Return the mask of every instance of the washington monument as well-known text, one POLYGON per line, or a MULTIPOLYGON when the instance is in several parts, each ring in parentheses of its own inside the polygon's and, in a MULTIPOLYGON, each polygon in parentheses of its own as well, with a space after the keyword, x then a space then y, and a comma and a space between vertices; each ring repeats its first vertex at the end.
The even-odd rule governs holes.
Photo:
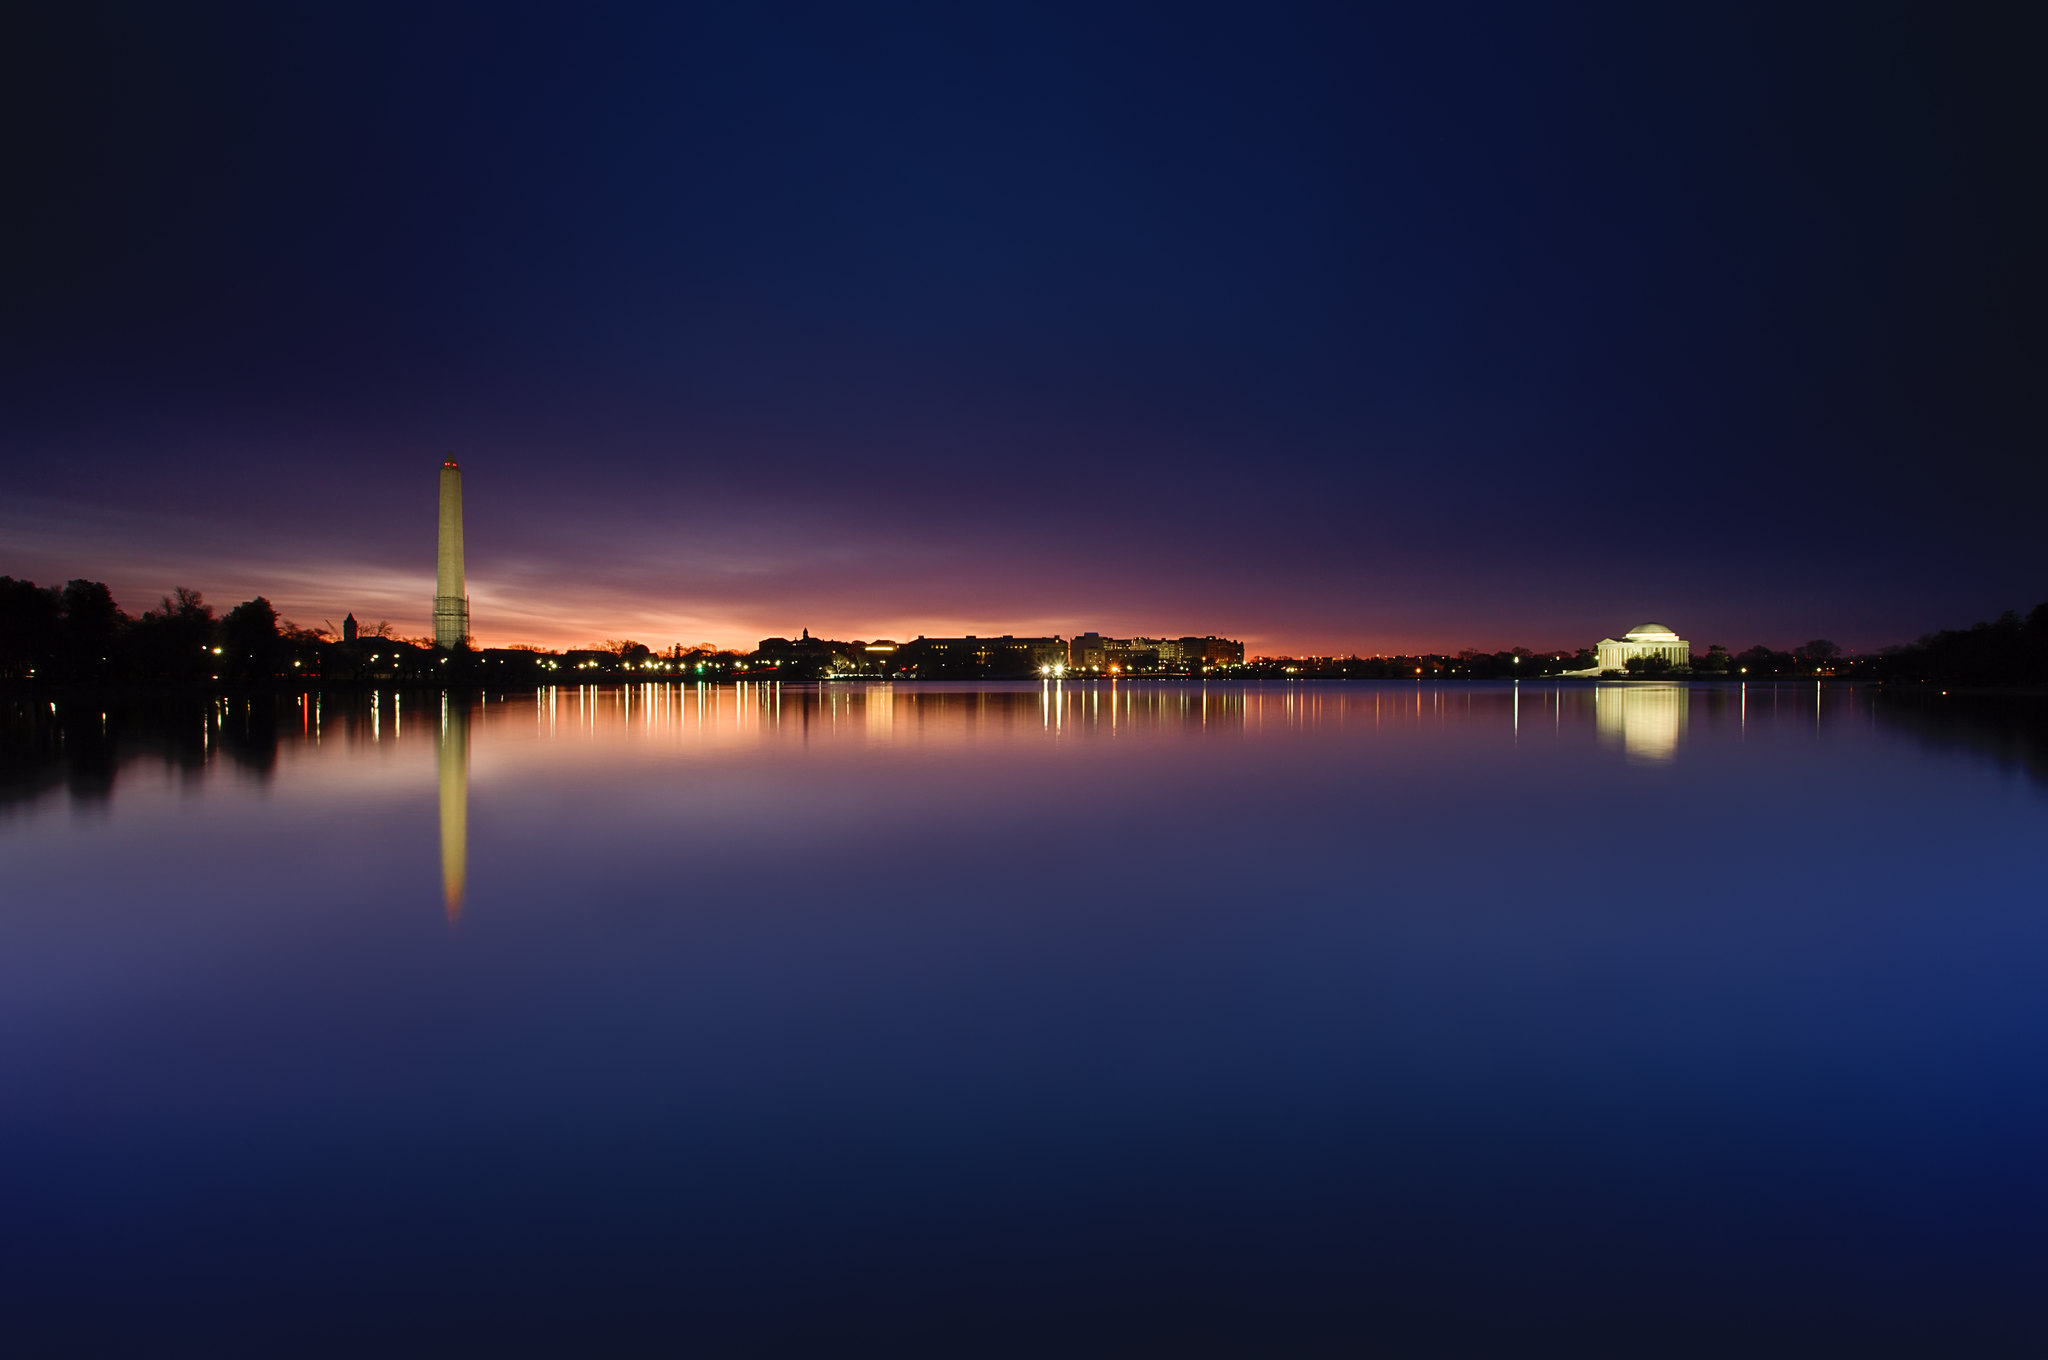
POLYGON ((439 528, 436 593, 433 608, 435 642, 439 648, 452 649, 465 643, 469 634, 469 606, 465 588, 461 475, 458 463, 450 456, 441 469, 439 500, 439 528))

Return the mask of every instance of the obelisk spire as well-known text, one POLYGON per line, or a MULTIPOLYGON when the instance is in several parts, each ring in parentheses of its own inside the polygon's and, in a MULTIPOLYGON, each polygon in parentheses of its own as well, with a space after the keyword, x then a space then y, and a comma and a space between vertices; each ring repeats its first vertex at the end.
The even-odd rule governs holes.
POLYGON ((469 635, 469 608, 465 585, 461 475, 458 464, 451 455, 442 465, 439 498, 439 530, 436 592, 433 609, 435 640, 438 647, 452 649, 466 642, 469 635))

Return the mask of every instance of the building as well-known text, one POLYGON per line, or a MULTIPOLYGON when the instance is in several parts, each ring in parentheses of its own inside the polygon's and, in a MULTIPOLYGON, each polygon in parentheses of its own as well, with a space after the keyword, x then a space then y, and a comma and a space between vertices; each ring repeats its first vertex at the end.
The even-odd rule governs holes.
POLYGON ((458 464, 451 456, 444 461, 440 476, 439 525, 436 592, 433 607, 435 645, 440 648, 453 649, 466 644, 469 637, 469 604, 465 586, 461 475, 458 464))
POLYGON ((1244 662, 1244 646, 1242 642, 1209 635, 1202 637, 1184 637, 1176 640, 1181 660, 1194 669, 1204 670, 1220 666, 1241 666, 1244 662))
POLYGON ((920 676, 1038 675, 1065 672, 1069 663, 1069 644, 1060 637, 1017 637, 981 638, 970 635, 956 638, 919 637, 897 648, 891 662, 891 670, 911 671, 920 676))
POLYGON ((1243 665, 1243 643, 1214 636, 1167 638, 1134 637, 1120 640, 1088 631, 1077 636, 1071 645, 1072 668, 1083 673, 1135 674, 1170 673, 1197 674, 1217 666, 1243 665))
POLYGON ((761 639, 757 648, 747 659, 753 665, 784 669, 811 677, 858 672, 867 660, 865 643, 813 638, 805 628, 797 641, 779 637, 761 639))
POLYGON ((1090 631, 1077 635, 1070 645, 1070 667, 1082 673, 1135 673, 1156 671, 1160 668, 1162 640, 1138 638, 1118 639, 1090 631))
POLYGON ((1629 659, 1643 656, 1662 657, 1674 668, 1690 667, 1691 651, 1690 643, 1680 638, 1676 632, 1659 623, 1644 623, 1629 631, 1620 639, 1606 638, 1597 643, 1595 671, 1624 670, 1629 659))

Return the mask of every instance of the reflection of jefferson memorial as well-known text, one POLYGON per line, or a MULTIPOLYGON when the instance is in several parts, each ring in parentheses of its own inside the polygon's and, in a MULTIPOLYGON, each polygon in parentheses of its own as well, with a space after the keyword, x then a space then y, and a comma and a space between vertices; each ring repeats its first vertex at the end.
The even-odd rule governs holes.
POLYGON ((1687 729, 1689 711, 1687 687, 1674 684, 1656 685, 1602 685, 1594 690, 1597 730, 1603 743, 1620 742, 1629 761, 1666 763, 1674 758, 1687 729))
POLYGON ((1668 660, 1673 667, 1690 667, 1690 643, 1682 639, 1671 629, 1659 623, 1644 623, 1626 633, 1622 639, 1603 638, 1597 645, 1596 670, 1623 670, 1629 659, 1642 656, 1656 656, 1668 660))

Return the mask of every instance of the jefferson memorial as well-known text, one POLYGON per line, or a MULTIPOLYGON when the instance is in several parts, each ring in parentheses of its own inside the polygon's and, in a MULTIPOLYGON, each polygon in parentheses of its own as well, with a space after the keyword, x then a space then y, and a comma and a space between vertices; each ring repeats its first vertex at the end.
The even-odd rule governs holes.
POLYGON ((1596 671, 1622 670, 1630 658, 1641 656, 1656 656, 1665 658, 1674 667, 1690 667, 1690 643, 1680 638, 1676 632, 1659 623, 1644 623, 1630 630, 1621 639, 1605 638, 1597 644, 1596 671))

